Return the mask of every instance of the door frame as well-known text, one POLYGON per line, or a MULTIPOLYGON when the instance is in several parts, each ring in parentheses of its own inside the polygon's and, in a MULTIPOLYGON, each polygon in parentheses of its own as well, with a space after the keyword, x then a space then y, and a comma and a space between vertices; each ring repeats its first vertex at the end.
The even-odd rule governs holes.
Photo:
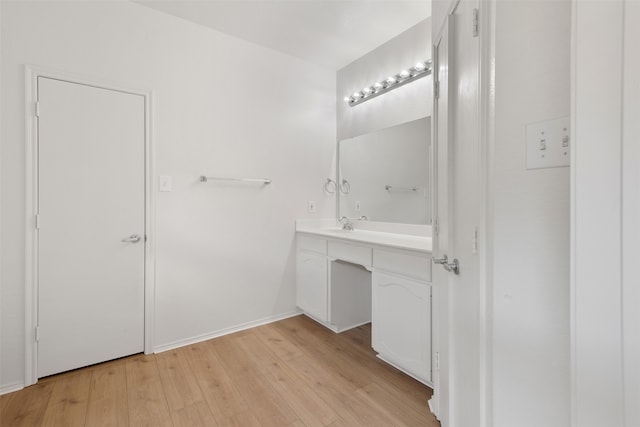
POLYGON ((155 287, 155 202, 154 192, 155 188, 153 177, 154 171, 153 141, 151 133, 151 117, 152 95, 151 90, 132 89, 121 84, 58 70, 37 66, 25 65, 25 111, 26 123, 25 134, 26 138, 25 151, 26 170, 25 179, 25 291, 25 386, 37 383, 38 379, 37 372, 38 348, 35 329, 38 324, 38 234, 35 221, 38 210, 38 124, 36 115, 37 87, 39 77, 49 78, 104 89, 127 93, 144 97, 145 113, 145 153, 144 157, 145 183, 145 236, 144 275, 144 354, 153 353, 155 319, 154 315, 155 287))
MULTIPOLYGON (((477 251, 479 268, 477 280, 480 289, 478 305, 479 311, 479 383, 478 397, 480 409, 480 419, 477 424, 481 427, 493 425, 493 284, 493 219, 494 187, 493 169, 495 122, 495 0, 478 1, 479 24, 478 29, 479 44, 478 83, 478 177, 481 181, 479 185, 479 221, 477 231, 477 251)), ((443 36, 449 17, 455 13, 462 0, 450 0, 447 12, 442 22, 437 22, 432 34, 432 56, 434 60, 434 71, 437 60, 437 48, 443 36)), ((442 395, 437 384, 434 392, 435 398, 432 409, 435 409, 437 418, 444 418, 445 422, 454 419, 452 412, 456 406, 456 402, 448 401, 452 395, 442 395), (447 410, 448 414, 443 414, 442 410, 447 410)), ((431 187, 436 199, 437 183, 436 162, 437 156, 437 119, 432 127, 432 146, 434 150, 432 157, 434 174, 431 187)), ((436 304, 433 313, 435 325, 434 330, 439 331, 441 323, 449 323, 450 307, 441 307, 436 304)), ((433 352, 438 352, 440 365, 451 357, 450 348, 441 347, 436 332, 433 352)), ((437 218, 437 203, 432 204, 433 219, 437 218)), ((437 114, 437 100, 434 96, 433 117, 437 114)), ((441 292, 440 288, 434 283, 434 291, 441 292)), ((439 236, 434 233, 434 242, 439 236)), ((455 366, 449 366, 450 371, 454 370, 455 366)), ((434 293, 434 301, 438 300, 434 293)))

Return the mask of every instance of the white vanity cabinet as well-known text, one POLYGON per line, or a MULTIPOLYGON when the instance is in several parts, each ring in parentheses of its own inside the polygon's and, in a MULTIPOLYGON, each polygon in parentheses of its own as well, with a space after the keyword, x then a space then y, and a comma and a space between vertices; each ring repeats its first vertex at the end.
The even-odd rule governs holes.
POLYGON ((431 383, 431 319, 431 260, 428 254, 408 251, 374 249, 373 253, 372 298, 372 343, 374 350, 379 353, 379 357, 421 381, 431 383))
POLYGON ((392 236, 387 233, 352 233, 348 236, 360 237, 358 241, 335 237, 329 232, 325 234, 297 233, 297 305, 308 315, 334 331, 339 332, 372 321, 372 346, 380 358, 422 382, 432 386, 431 265, 430 238, 426 249, 423 241, 413 238, 392 236))
POLYGON ((297 239, 296 276, 296 305, 306 313, 320 321, 324 322, 328 322, 328 272, 327 249, 327 239, 298 234, 297 239))

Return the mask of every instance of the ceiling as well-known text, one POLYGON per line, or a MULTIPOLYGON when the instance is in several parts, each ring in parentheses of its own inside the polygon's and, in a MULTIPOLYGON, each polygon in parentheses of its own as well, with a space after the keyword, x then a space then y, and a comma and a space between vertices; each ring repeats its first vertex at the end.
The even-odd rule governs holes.
POLYGON ((431 8, 431 0, 406 1, 402 0, 238 0, 233 1, 213 0, 135 0, 135 2, 149 7, 228 34, 302 59, 333 70, 338 70, 429 16, 431 8))

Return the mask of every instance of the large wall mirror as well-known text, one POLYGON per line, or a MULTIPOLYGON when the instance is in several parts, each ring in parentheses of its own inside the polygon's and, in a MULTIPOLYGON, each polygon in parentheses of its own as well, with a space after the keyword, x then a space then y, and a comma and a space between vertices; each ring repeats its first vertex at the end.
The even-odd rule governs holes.
POLYGON ((431 117, 419 119, 352 138, 340 141, 338 145, 339 154, 338 185, 340 195, 338 209, 339 215, 355 219, 363 217, 370 221, 413 224, 431 224, 430 159, 431 117))

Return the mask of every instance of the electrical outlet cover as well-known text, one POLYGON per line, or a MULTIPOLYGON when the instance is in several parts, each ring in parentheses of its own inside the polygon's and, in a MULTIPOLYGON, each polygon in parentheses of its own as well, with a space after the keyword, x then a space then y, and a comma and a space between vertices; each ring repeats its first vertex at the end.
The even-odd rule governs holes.
POLYGON ((308 212, 311 213, 315 213, 316 211, 316 202, 314 201, 309 201, 308 204, 308 212))
POLYGON ((168 192, 172 191, 172 177, 170 176, 162 175, 164 176, 159 176, 159 191, 164 192, 168 192))

